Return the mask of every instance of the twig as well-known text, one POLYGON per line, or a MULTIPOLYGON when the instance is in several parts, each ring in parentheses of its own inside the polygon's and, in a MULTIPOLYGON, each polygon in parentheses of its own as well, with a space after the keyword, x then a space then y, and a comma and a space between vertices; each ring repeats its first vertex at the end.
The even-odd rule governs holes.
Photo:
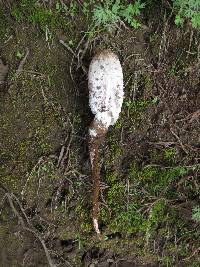
MULTIPOLYGON (((69 135, 69 139, 66 149, 65 153, 61 161, 61 163, 60 163, 63 168, 65 162, 68 157, 69 160, 69 154, 70 148, 72 141, 72 135, 71 132, 69 135)), ((68 166, 68 162, 66 166, 65 169, 66 170, 68 166)))
POLYGON ((197 110, 197 111, 193 113, 190 120, 189 119, 189 123, 190 123, 194 122, 192 121, 196 119, 200 116, 200 109, 197 110))
POLYGON ((186 261, 190 260, 193 256, 195 256, 196 253, 200 251, 200 247, 198 247, 198 248, 194 250, 194 251, 190 256, 183 259, 182 261, 186 261))
POLYGON ((12 200, 12 198, 10 194, 8 193, 6 193, 6 196, 10 205, 10 206, 12 209, 15 215, 18 219, 19 220, 21 225, 23 226, 21 227, 25 227, 25 224, 23 219, 20 215, 16 209, 12 200))
POLYGON ((188 59, 191 48, 193 38, 194 32, 192 29, 190 35, 190 40, 188 49, 187 53, 188 53, 186 58, 188 59))
POLYGON ((173 142, 167 141, 160 141, 158 142, 148 142, 148 144, 153 145, 158 145, 166 147, 168 147, 177 143, 173 142))
MULTIPOLYGON (((75 82, 72 75, 72 68, 74 60, 75 57, 77 58, 77 56, 74 56, 73 56, 71 61, 70 68, 70 72, 71 78, 75 86, 75 83, 75 82)), ((75 50, 77 52, 79 48, 83 42, 86 36, 86 34, 84 34, 84 35, 78 44, 75 50)), ((76 95, 77 94, 77 90, 76 85, 75 87, 76 91, 76 95)))
POLYGON ((62 159, 63 159, 64 151, 65 151, 65 147, 64 144, 61 148, 58 160, 57 166, 58 168, 60 164, 62 159))
MULTIPOLYGON (((166 36, 167 26, 168 26, 167 21, 164 27, 162 35, 160 44, 159 48, 158 61, 158 65, 162 64, 161 63, 161 53, 164 49, 164 53, 163 53, 165 56, 166 48, 166 38, 167 40, 166 36)), ((163 59, 164 61, 164 58, 163 59)))
MULTIPOLYGON (((69 71, 70 69, 70 76, 73 83, 75 89, 75 93, 77 94, 77 90, 76 85, 72 72, 72 68, 74 60, 75 57, 78 61, 78 56, 76 54, 63 40, 59 40, 60 43, 71 52, 73 56, 72 55, 72 59, 71 61, 69 71)), ((86 35, 84 35, 78 44, 75 50, 77 53, 77 51, 84 39, 86 35)), ((76 97, 75 98, 76 100, 76 97)))
POLYGON ((23 227, 23 229, 28 231, 34 234, 34 235, 41 243, 45 252, 46 256, 47 259, 50 267, 55 267, 57 266, 53 263, 47 248, 44 241, 41 237, 36 231, 26 227, 23 227))
MULTIPOLYGON (((69 261, 68 261, 65 259, 60 255, 54 251, 50 251, 53 252, 51 253, 57 256, 58 258, 59 256, 59 260, 60 259, 64 262, 70 266, 68 267, 72 267, 72 266, 69 261)), ((67 267, 67 266, 66 265, 66 267, 67 267)))
POLYGON ((28 176, 25 184, 21 192, 22 198, 23 198, 27 185, 31 178, 33 173, 34 173, 37 167, 44 161, 44 157, 41 157, 33 168, 28 176))
POLYGON ((141 56, 141 54, 137 53, 132 53, 131 55, 127 56, 124 60, 122 64, 122 68, 123 66, 124 68, 126 61, 128 61, 128 59, 132 58, 130 57, 141 56))
POLYGON ((43 77, 46 77, 46 75, 37 71, 27 70, 22 70, 22 72, 33 74, 39 75, 43 77))
POLYGON ((170 128, 171 133, 175 136, 179 143, 181 147, 186 154, 188 154, 188 152, 180 139, 176 133, 170 128))
POLYGON ((72 48, 69 47, 63 40, 59 40, 59 41, 64 47, 68 49, 68 51, 70 51, 73 55, 75 58, 79 58, 78 57, 72 49, 72 48))
POLYGON ((64 169, 64 174, 65 174, 68 167, 69 159, 70 147, 73 139, 74 127, 74 117, 72 123, 69 119, 69 124, 70 122, 71 129, 69 133, 65 139, 64 141, 64 145, 62 146, 59 157, 57 167, 62 166, 60 167, 64 167, 66 159, 68 159, 67 163, 64 169), (66 145, 66 143, 68 139, 68 143, 66 145))
POLYGON ((13 194, 10 194, 12 198, 14 198, 20 208, 21 212, 22 212, 24 217, 25 217, 26 221, 27 222, 29 226, 31 226, 30 222, 21 204, 18 198, 12 193, 13 194))
POLYGON ((197 54, 198 62, 200 65, 200 44, 199 44, 197 50, 197 54))
POLYGON ((4 41, 4 44, 8 43, 13 37, 13 35, 10 35, 8 39, 4 41))

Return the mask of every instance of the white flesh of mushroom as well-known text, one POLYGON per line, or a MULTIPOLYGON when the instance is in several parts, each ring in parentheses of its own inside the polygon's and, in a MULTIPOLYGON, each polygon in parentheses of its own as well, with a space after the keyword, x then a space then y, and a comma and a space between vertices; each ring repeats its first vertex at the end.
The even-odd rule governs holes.
MULTIPOLYGON (((95 120, 100 123, 103 127, 107 129, 110 125, 114 125, 118 118, 121 110, 123 99, 123 77, 122 68, 119 60, 117 56, 110 50, 105 50, 100 53, 94 56, 90 64, 88 76, 89 98, 89 102, 92 113, 95 115, 95 120)), ((95 129, 90 129, 89 133, 91 137, 95 137, 97 134, 95 129)))

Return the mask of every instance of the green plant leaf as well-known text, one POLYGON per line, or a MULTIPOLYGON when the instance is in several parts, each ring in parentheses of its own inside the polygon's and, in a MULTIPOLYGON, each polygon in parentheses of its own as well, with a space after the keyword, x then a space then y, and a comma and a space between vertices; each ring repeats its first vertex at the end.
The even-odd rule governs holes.
POLYGON ((197 206, 193 208, 192 211, 192 219, 198 222, 200 222, 200 207, 198 206, 197 206))
POLYGON ((180 15, 176 15, 175 20, 175 24, 178 26, 182 25, 184 21, 183 18, 180 17, 180 15))
POLYGON ((192 25, 195 29, 196 28, 200 27, 200 12, 195 14, 194 14, 192 18, 191 19, 192 25))

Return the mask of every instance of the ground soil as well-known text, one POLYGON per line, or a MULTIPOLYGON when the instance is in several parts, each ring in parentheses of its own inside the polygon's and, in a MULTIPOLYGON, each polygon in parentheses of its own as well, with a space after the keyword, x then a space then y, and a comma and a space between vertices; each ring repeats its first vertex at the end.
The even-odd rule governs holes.
MULTIPOLYGON (((171 20, 157 18, 160 8, 154 10, 151 17, 145 13, 141 28, 136 30, 122 26, 109 32, 101 31, 89 41, 87 37, 83 38, 86 28, 81 13, 71 23, 68 30, 58 27, 44 31, 41 27, 24 19, 18 22, 11 12, 14 1, 0 4, 0 58, 8 67, 8 72, 4 77, 4 83, 0 85, 0 165, 0 195, 1 199, 0 222, 0 266, 49 266, 48 255, 44 252, 46 248, 53 263, 57 266, 116 266, 120 267, 137 266, 200 266, 199 247, 199 222, 192 220, 192 209, 200 204, 199 197, 199 176, 200 142, 200 66, 199 32, 188 25, 181 29, 176 27, 171 20), (111 216, 107 221, 102 215, 101 230, 106 237, 103 241, 98 241, 92 228, 90 212, 92 183, 90 178, 91 172, 88 150, 88 128, 93 118, 88 105, 87 70, 91 59, 97 48, 111 48, 119 57, 123 67, 125 90, 125 98, 119 125, 110 129, 101 151, 102 181, 101 204, 111 216), (138 189, 142 197, 141 203, 146 217, 152 204, 164 198, 167 204, 176 211, 177 221, 177 228, 173 225, 175 221, 159 222, 148 242, 144 232, 134 231, 125 233, 121 230, 114 231, 110 223, 114 218, 113 207, 107 194, 111 185, 106 177, 108 172, 117 173, 117 183, 123 185, 125 204, 132 200, 133 193, 129 195, 129 189, 133 190, 129 173, 132 162, 142 169, 147 166, 161 166, 165 168, 177 167, 189 168, 189 171, 174 182, 171 191, 177 193, 176 197, 163 197, 163 191, 160 196, 148 194, 146 187, 138 189), (76 57, 59 42, 62 38, 67 44, 73 41, 71 48, 75 53, 76 57), (166 159, 167 151, 175 151, 172 159, 166 159), (185 223, 181 235, 178 230, 181 222, 185 223), (23 60, 28 50, 28 55, 23 65, 23 60), (139 103, 135 107, 131 103, 139 103)), ((113 201, 121 203, 120 197, 113 201)), ((171 217, 171 212, 167 211, 166 216, 171 217)))

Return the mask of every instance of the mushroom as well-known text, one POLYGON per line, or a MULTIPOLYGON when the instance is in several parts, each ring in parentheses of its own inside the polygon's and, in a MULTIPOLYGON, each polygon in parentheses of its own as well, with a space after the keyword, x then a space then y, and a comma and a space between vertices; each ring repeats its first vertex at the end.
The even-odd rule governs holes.
POLYGON ((94 119, 90 126, 89 131, 89 148, 90 158, 92 169, 93 190, 92 199, 93 203, 92 216, 94 228, 98 236, 100 236, 100 232, 98 223, 99 209, 100 176, 99 157, 99 146, 103 141, 110 125, 114 125, 118 118, 120 113, 123 101, 124 92, 123 91, 123 77, 122 68, 119 60, 116 54, 115 54, 110 50, 103 50, 95 55, 92 60, 89 67, 88 79, 89 95, 89 103, 91 110, 94 115, 94 119))

